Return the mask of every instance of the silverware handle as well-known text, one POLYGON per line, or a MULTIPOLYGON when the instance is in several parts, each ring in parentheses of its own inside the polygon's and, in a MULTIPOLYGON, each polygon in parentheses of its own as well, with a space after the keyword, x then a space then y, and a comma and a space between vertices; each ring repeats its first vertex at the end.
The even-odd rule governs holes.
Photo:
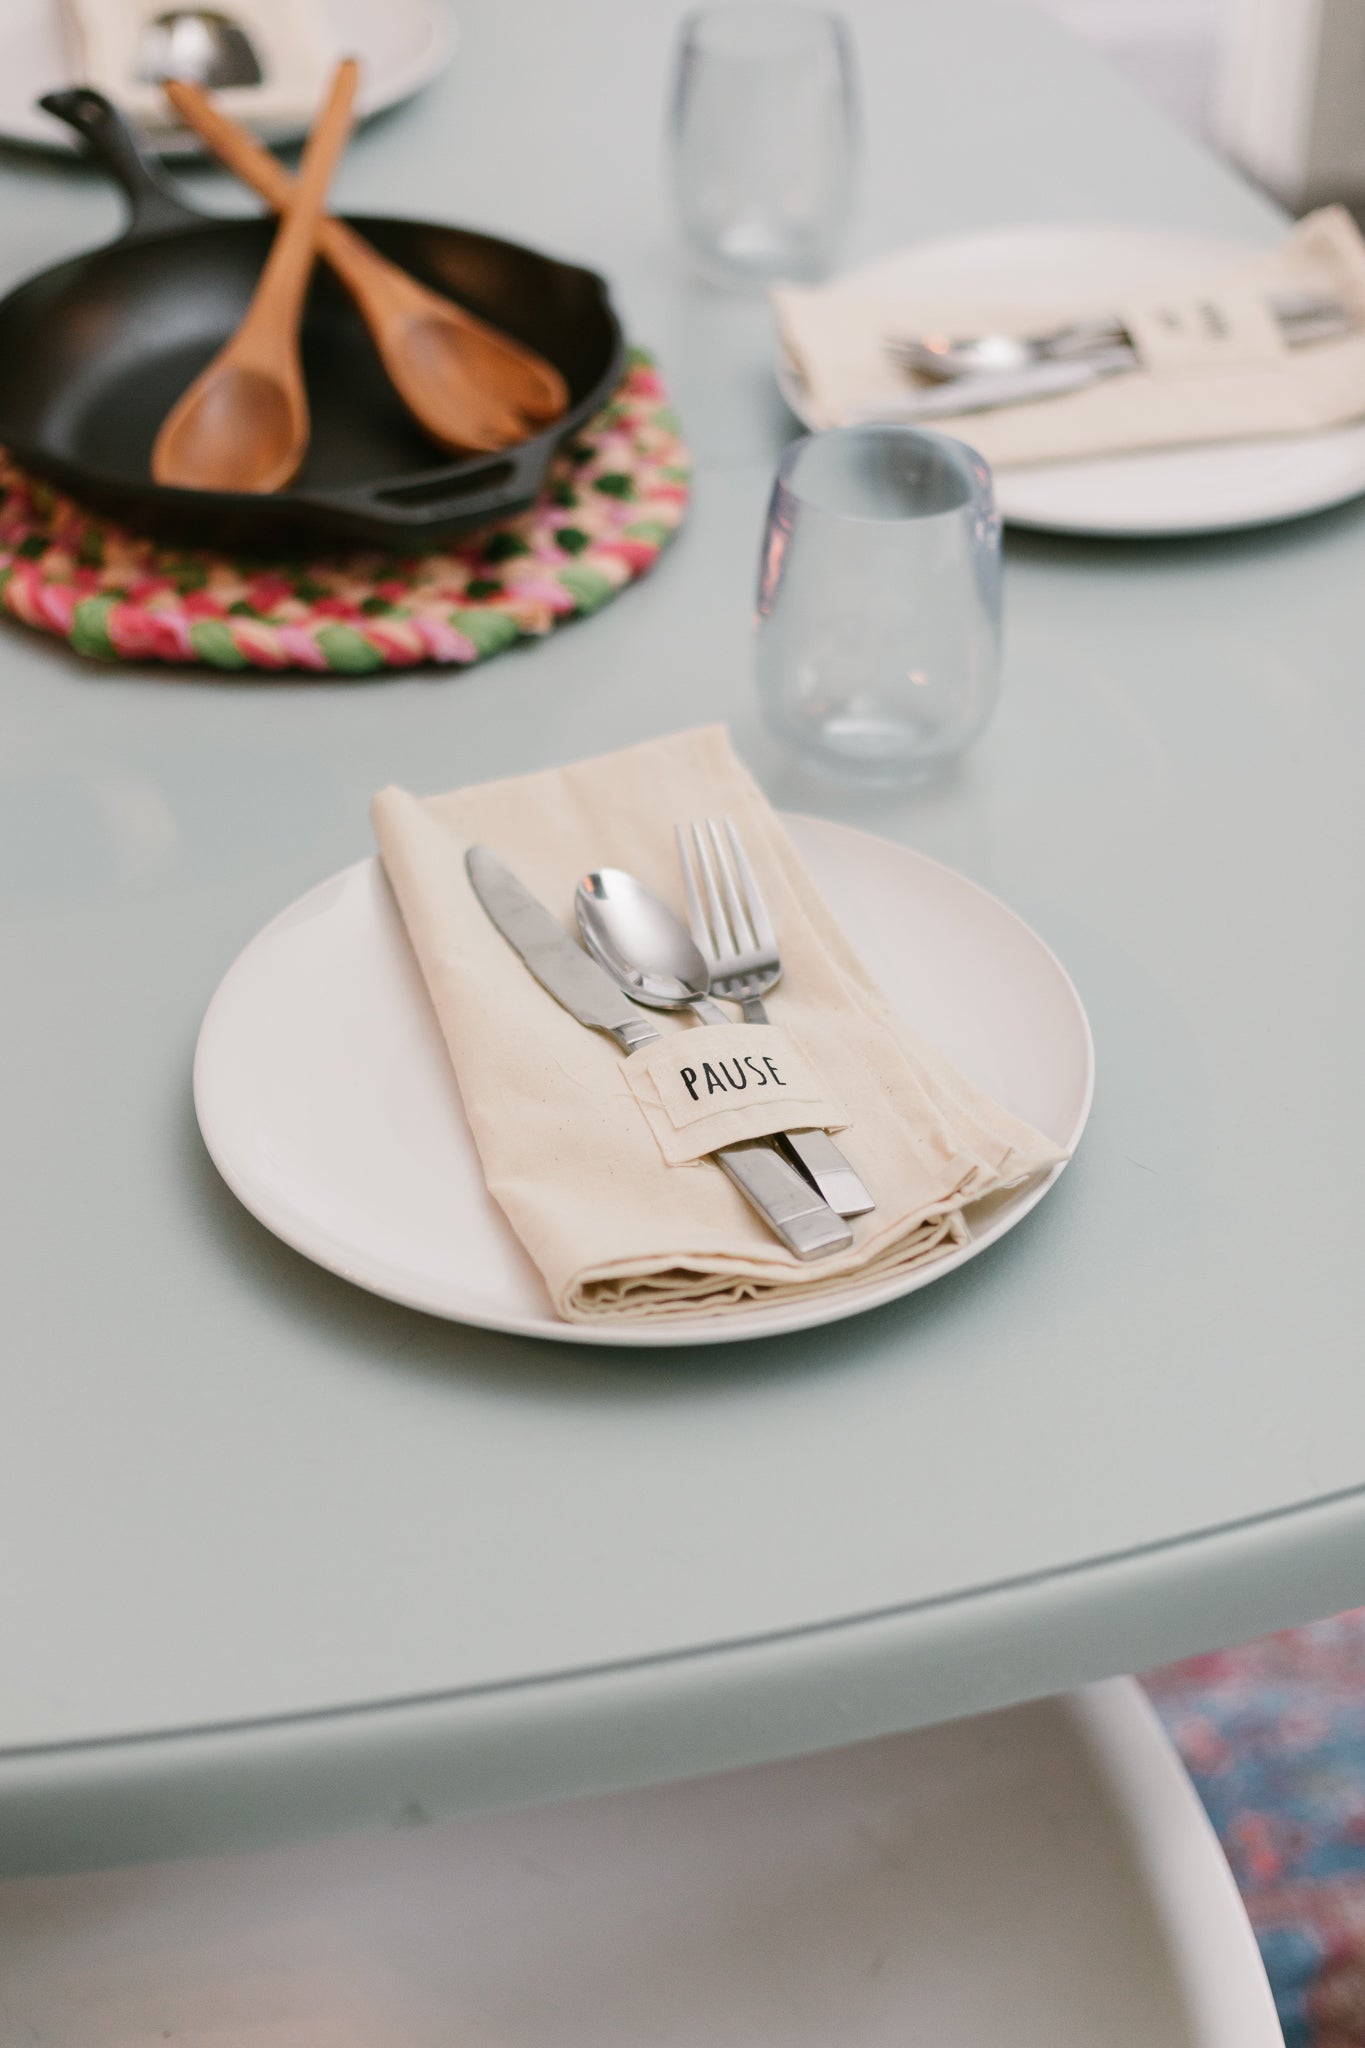
MULTIPOLYGON (((1102 315, 1078 319, 1036 339, 1050 349, 1058 346, 1069 351, 1075 347, 1102 346, 1132 339, 1118 315, 1102 315)), ((1341 299, 1331 294, 1307 291, 1271 293, 1265 301, 1273 318, 1281 325, 1292 326, 1302 321, 1316 321, 1325 317, 1342 318, 1348 310, 1341 299)))
POLYGON ((1044 359, 1014 372, 988 372, 951 379, 931 390, 917 392, 903 400, 855 410, 849 415, 855 421, 880 419, 914 421, 948 418, 1040 400, 1081 389, 1102 377, 1137 366, 1136 354, 1129 348, 1111 348, 1095 355, 1056 361, 1044 359))
POLYGON ((825 1257, 852 1245, 853 1231, 767 1139, 758 1139, 729 1146, 711 1155, 752 1206, 767 1221, 777 1236, 798 1259, 809 1261, 825 1257))
POLYGON ((1087 320, 1077 320, 1038 339, 1047 360, 1069 360, 1113 346, 1131 345, 1131 338, 1122 322, 1116 318, 1099 317, 1087 320))
POLYGON ((785 1132, 778 1141, 781 1147, 815 1187, 829 1206, 840 1216, 850 1217, 868 1213, 876 1207, 875 1201, 837 1143, 823 1130, 785 1132))
POLYGON ((1306 315, 1291 322, 1283 323, 1286 346, 1293 348, 1307 347, 1323 341, 1341 338, 1356 331, 1357 323, 1346 309, 1342 308, 1334 312, 1326 310, 1316 315, 1306 315))
MULTIPOLYGON (((807 1178, 835 1213, 846 1218, 871 1212, 877 1204, 835 1141, 822 1129, 782 1133, 775 1142, 807 1178)), ((751 996, 740 999, 746 1023, 764 1024, 768 1021, 766 1007, 761 997, 751 996)), ((693 1006, 706 1022, 714 1021, 706 1012, 714 1012, 717 1020, 727 1021, 714 1003, 707 1001, 704 1010, 700 1003, 693 1006)))
MULTIPOLYGON (((1295 292, 1271 295, 1266 303, 1272 316, 1294 341, 1300 328, 1314 334, 1321 327, 1325 336, 1348 332, 1353 323, 1350 312, 1341 300, 1321 293, 1295 292)), ((1114 346, 1131 345, 1132 337, 1118 316, 1099 316, 1076 320, 1034 339, 1047 360, 1070 360, 1114 346)))

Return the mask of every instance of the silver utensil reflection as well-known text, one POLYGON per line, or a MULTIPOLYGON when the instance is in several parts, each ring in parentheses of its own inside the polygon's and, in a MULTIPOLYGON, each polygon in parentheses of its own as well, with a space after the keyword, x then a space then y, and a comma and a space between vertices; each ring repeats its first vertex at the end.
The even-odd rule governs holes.
POLYGON ((850 409, 847 424, 914 423, 961 416, 1059 396, 1083 388, 1106 377, 1136 369, 1137 358, 1132 348, 1116 347, 1099 354, 1070 360, 1040 361, 1017 371, 985 372, 908 391, 906 397, 850 409))
POLYGON ((254 45, 240 24, 216 9, 172 9, 148 22, 138 53, 137 78, 153 85, 169 79, 183 80, 210 89, 255 86, 263 82, 263 71, 254 45))
MULTIPOLYGON (((670 1010, 690 1009, 704 1025, 725 1026, 731 1021, 710 997, 710 970, 700 950, 674 913, 631 874, 608 868, 585 876, 576 890, 575 905, 579 926, 587 947, 628 996, 651 1007, 670 1010)), ((794 1157, 794 1133, 766 1142, 783 1147, 780 1156, 794 1157)), ((844 1214, 808 1174, 811 1189, 836 1214, 844 1214)), ((850 1213, 862 1213, 869 1205, 866 1200, 850 1213)), ((835 1189, 841 1196, 849 1192, 846 1184, 835 1189)))
POLYGON ((710 998, 710 970, 700 950, 674 912, 631 874, 610 868, 588 874, 578 884, 574 903, 580 931, 590 952, 628 997, 650 1007, 668 1010, 690 1009, 706 1025, 727 1025, 730 1020, 710 998))
MULTIPOLYGON (((633 1008, 614 977, 589 955, 488 846, 473 846, 466 854, 466 869, 472 889, 489 918, 534 977, 560 1005, 585 1026, 609 1034, 626 1055, 659 1040, 660 1030, 633 1008)), ((847 1248, 853 1233, 792 1166, 763 1139, 728 1146, 710 1155, 790 1251, 804 1262, 847 1248)))
MULTIPOLYGON (((1016 336, 998 333, 964 337, 933 335, 892 337, 887 343, 888 354, 902 367, 940 382, 984 373, 1001 374, 1025 370, 1038 363, 1083 360, 1118 347, 1132 349, 1131 336, 1121 320, 1110 315, 1072 322, 1040 335, 1016 336)), ((1297 293, 1275 295, 1267 302, 1290 347, 1303 347, 1351 332, 1357 323, 1343 302, 1324 294, 1297 293)))
MULTIPOLYGON (((782 963, 776 934, 759 884, 734 823, 728 818, 696 820, 674 827, 691 932, 710 972, 710 995, 741 1004, 745 1022, 762 1024, 768 1021, 763 998, 781 979, 782 963)), ((847 1217, 866 1213, 876 1207, 873 1199, 835 1141, 823 1130, 786 1133, 783 1146, 838 1213, 847 1217)))

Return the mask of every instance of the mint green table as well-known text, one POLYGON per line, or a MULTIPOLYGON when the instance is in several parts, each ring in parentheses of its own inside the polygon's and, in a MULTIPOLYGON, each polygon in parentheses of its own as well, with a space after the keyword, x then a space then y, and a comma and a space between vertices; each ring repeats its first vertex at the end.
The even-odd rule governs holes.
MULTIPOLYGON (((1364 507, 1229 540, 1132 546, 1010 539, 1006 684, 998 719, 955 777, 929 794, 867 802, 799 784, 758 730, 749 675, 749 592, 769 471, 791 425, 772 390, 764 310, 691 284, 672 246, 658 162, 672 10, 631 0, 461 0, 459 57, 439 86, 360 135, 340 181, 344 203, 468 219, 601 265, 672 376, 700 465, 693 524, 653 576, 596 619, 478 671, 372 684, 217 681, 94 667, 12 625, 0 632, 5 1329, 0 1434, 0 1870, 52 1869, 470 1809, 703 1771, 954 1717, 1333 1610, 1365 1594, 1365 1258, 1361 1258, 1362 844, 1364 507), (234 1204, 200 1149, 188 1081, 198 1020, 228 961, 279 906, 368 849, 367 798, 391 778, 423 789, 514 772, 705 719, 727 718, 776 802, 847 817, 926 849, 1004 895, 1061 952, 1091 1009, 1101 1062, 1095 1118, 1075 1167, 1031 1220, 959 1276, 867 1317, 784 1341, 666 1356, 559 1350, 430 1321, 354 1290, 287 1251, 234 1204)), ((858 0, 870 146, 856 257, 926 234, 1022 222, 1107 220, 1268 237, 1276 216, 1078 47, 1015 4, 858 0)), ((78 167, 9 155, 0 164, 0 279, 7 281, 110 230, 114 200, 78 167)))

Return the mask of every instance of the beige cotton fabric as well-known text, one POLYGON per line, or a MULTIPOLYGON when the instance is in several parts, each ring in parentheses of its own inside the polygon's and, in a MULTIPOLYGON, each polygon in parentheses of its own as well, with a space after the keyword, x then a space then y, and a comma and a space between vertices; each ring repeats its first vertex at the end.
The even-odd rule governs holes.
POLYGON ((915 387, 887 356, 885 337, 897 334, 1037 334, 1077 317, 1115 313, 1125 320, 1138 346, 1143 366, 1066 395, 927 423, 967 441, 995 467, 1078 459, 1138 449, 1320 431, 1365 417, 1365 244, 1349 215, 1339 207, 1322 210, 1300 222, 1282 245, 1207 278, 1182 277, 1127 304, 1083 296, 1049 303, 992 302, 985 279, 980 296, 951 298, 862 293, 856 286, 780 287, 771 294, 780 335, 810 393, 812 417, 819 426, 841 425, 871 409, 901 404, 915 387), (1332 294, 1362 318, 1362 331, 1304 348, 1289 349, 1265 305, 1271 294, 1299 291, 1332 294), (1197 337, 1208 328, 1192 316, 1209 300, 1219 308, 1216 345, 1200 346, 1197 337))
POLYGON ((623 1072, 667 1164, 693 1163, 726 1146, 785 1131, 845 1129, 850 1117, 790 1033, 775 1026, 734 1022, 709 1026, 705 1039, 693 1031, 674 1032, 629 1056, 623 1072))
MULTIPOLYGON (((372 815, 382 857, 444 1033, 489 1188, 543 1276, 557 1313, 572 1321, 688 1315, 754 1299, 776 1301, 831 1289, 855 1274, 893 1275, 962 1238, 962 1206, 1045 1171, 1063 1156, 1055 1145, 982 1094, 898 1021, 820 901, 783 828, 718 727, 686 732, 571 766, 422 799, 392 786, 375 797, 372 815), (626 1058, 608 1037, 579 1025, 532 977, 484 913, 466 878, 464 851, 485 842, 572 932, 574 884, 591 867, 626 867, 683 914, 672 821, 728 812, 742 833, 782 941, 785 977, 769 1001, 773 1022, 791 1032, 852 1119, 838 1141, 879 1202, 875 1213, 855 1221, 851 1250, 809 1265, 793 1258, 714 1164, 668 1165, 625 1077, 626 1058)), ((708 1032, 689 1020, 655 1013, 662 1031, 708 1032)))

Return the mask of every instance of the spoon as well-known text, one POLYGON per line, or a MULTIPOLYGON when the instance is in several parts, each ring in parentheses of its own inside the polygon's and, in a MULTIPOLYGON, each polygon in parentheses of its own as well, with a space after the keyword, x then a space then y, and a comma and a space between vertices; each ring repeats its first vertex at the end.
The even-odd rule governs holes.
POLYGON ((575 893, 575 910, 580 930, 588 949, 628 996, 646 1006, 666 1010, 691 1009, 705 1024, 728 1024, 731 1020, 709 996, 710 969, 688 930, 669 908, 631 874, 610 867, 582 877, 575 893))
POLYGON ((909 337, 891 343, 891 353, 900 364, 936 381, 946 381, 970 375, 1013 372, 1049 358, 1043 342, 1001 334, 965 338, 952 338, 944 336, 909 337))
MULTIPOLYGON (((338 219, 324 220, 317 247, 357 306, 398 396, 427 434, 441 446, 455 452, 497 450, 527 437, 528 432, 562 415, 569 403, 568 387, 557 369, 544 358, 414 279, 338 219)), ((222 112, 198 86, 171 80, 164 89, 178 116, 204 140, 222 162, 277 210, 287 205, 294 185, 286 168, 243 127, 222 112)))
POLYGON ((294 191, 247 310, 237 330, 176 404, 158 432, 152 455, 152 474, 157 483, 189 489, 266 493, 280 489, 296 472, 307 448, 310 421, 299 346, 299 330, 328 184, 348 137, 359 66, 348 58, 337 69, 327 102, 309 138, 294 191))
POLYGON ((255 48, 240 24, 215 9, 171 9, 146 24, 138 55, 137 78, 153 85, 170 77, 193 80, 205 86, 217 88, 251 87, 262 83, 263 73, 255 48))

